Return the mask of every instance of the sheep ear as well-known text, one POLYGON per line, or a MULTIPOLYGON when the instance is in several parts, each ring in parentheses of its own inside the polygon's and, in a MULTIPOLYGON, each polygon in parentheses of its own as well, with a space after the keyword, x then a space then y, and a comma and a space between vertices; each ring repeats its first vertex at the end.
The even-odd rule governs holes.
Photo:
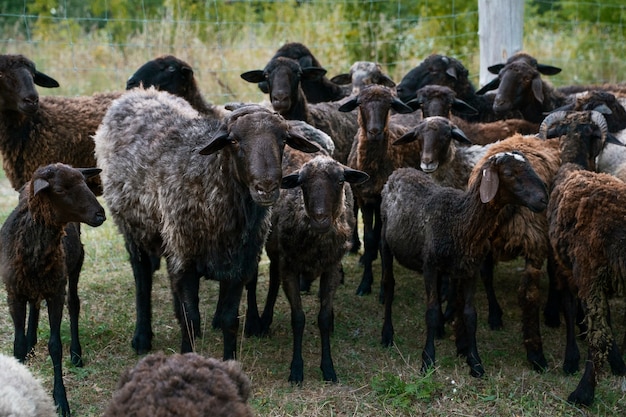
POLYGON ((289 189, 294 188, 300 185, 299 172, 300 171, 293 173, 283 177, 281 183, 281 188, 285 189, 289 189))
POLYGON ((352 81, 350 74, 344 73, 345 74, 340 74, 335 76, 330 79, 330 81, 336 84, 343 85, 347 85, 351 83, 352 81))
POLYGON ((452 106, 453 109, 461 113, 471 115, 476 115, 479 113, 478 110, 461 99, 455 98, 453 103, 452 106))
POLYGON ((266 80, 265 79, 264 70, 253 70, 251 71, 245 72, 240 75, 241 78, 251 83, 259 83, 266 80))
POLYGON ((470 145, 473 145, 473 143, 465 134, 461 129, 453 125, 451 130, 451 134, 452 138, 458 141, 458 142, 470 145))
POLYGON ((394 97, 391 104, 391 108, 397 112, 403 114, 411 113, 415 111, 415 109, 414 109, 395 97, 394 97))
POLYGON ((301 79, 304 80, 312 80, 322 78, 327 72, 327 70, 323 68, 319 67, 304 67, 306 68, 302 68, 302 74, 301 79))
POLYGON ((398 145, 410 143, 416 140, 418 136, 415 130, 411 130, 403 135, 392 143, 394 145, 398 145))
POLYGON ((548 75, 555 75, 561 72, 561 68, 543 64, 537 64, 537 69, 541 74, 548 75))
POLYGON ((497 173, 495 169, 491 165, 484 169, 479 191, 480 197, 482 203, 487 203, 491 201, 495 196, 497 192, 499 183, 499 178, 497 173))
POLYGON ((370 177, 368 174, 362 171, 356 170, 346 167, 344 170, 344 178, 348 183, 355 184, 360 184, 368 180, 370 177))
POLYGON ((532 86, 531 84, 533 94, 536 99, 541 103, 543 103, 544 99, 543 90, 543 83, 540 77, 535 77, 532 82, 532 86))
POLYGON ((448 66, 445 73, 456 80, 458 79, 456 68, 453 66, 448 66))
POLYGON ((488 91, 495 90, 499 87, 500 83, 500 79, 496 77, 483 86, 483 87, 476 91, 477 96, 478 95, 482 95, 486 93, 488 91))
POLYGON ((213 137, 210 141, 209 144, 200 150, 199 153, 203 155, 209 155, 214 153, 225 147, 229 142, 229 133, 223 125, 220 129, 213 137))
POLYGON ((301 151, 307 153, 313 153, 321 151, 321 147, 313 142, 308 140, 307 138, 292 130, 289 130, 288 135, 286 142, 289 146, 293 148, 301 151))
POLYGON ((381 74, 380 77, 380 79, 378 83, 384 86, 392 88, 396 86, 396 84, 390 77, 385 74, 381 74))
POLYGON ((498 75, 499 73, 502 68, 504 68, 505 64, 501 63, 499 64, 495 64, 487 68, 490 73, 498 75))
POLYGON ((49 187, 50 183, 44 179, 38 178, 36 179, 35 179, 33 183, 34 195, 36 195, 41 191, 49 187))
POLYGON ((93 167, 94 168, 78 168, 78 169, 81 173, 85 179, 87 179, 95 176, 101 173, 102 169, 93 167))
POLYGON ((58 82, 49 76, 36 70, 35 71, 33 79, 34 83, 39 86, 49 88, 55 88, 60 86, 58 82))
POLYGON ((406 104, 414 110, 412 111, 415 111, 421 108, 422 104, 423 104, 421 99, 420 98, 416 98, 407 102, 406 104))
POLYGON ((358 97, 354 97, 350 98, 341 105, 338 109, 339 111, 344 112, 349 112, 353 110, 357 107, 358 107, 358 97))

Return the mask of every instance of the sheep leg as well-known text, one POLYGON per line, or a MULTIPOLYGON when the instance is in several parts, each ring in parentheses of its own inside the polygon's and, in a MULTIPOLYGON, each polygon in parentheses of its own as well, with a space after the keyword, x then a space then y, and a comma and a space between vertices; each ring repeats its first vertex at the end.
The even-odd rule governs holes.
POLYGON ((382 284, 384 287, 384 321, 382 331, 382 345, 385 347, 391 347, 393 344, 394 330, 392 320, 392 307, 395 289, 395 280, 393 268, 393 256, 389 247, 384 237, 381 241, 381 254, 382 284))
MULTIPOLYGON (((626 364, 625 364, 615 338, 610 338, 612 339, 610 348, 608 354, 608 360, 611 370, 614 375, 621 376, 626 374, 626 364)), ((607 321, 609 328, 612 328, 611 313, 610 308, 608 304, 608 300, 605 299, 606 303, 607 321)))
POLYGON ((181 353, 185 353, 195 351, 196 346, 195 342, 197 338, 201 337, 199 304, 199 288, 200 274, 195 271, 186 270, 181 273, 174 273, 170 272, 175 313, 181 329, 182 338, 181 347, 181 353))
POLYGON ((462 309, 462 319, 455 321, 457 340, 457 351, 466 356, 466 362, 470 368, 470 375, 474 377, 482 377, 485 371, 480 357, 478 352, 476 336, 477 326, 477 313, 474 305, 474 301, 476 286, 476 278, 468 277, 466 280, 458 281, 460 293, 457 297, 462 302, 462 306, 458 305, 459 313, 462 309), (458 346, 459 342, 466 346, 458 346))
POLYGON ((441 308, 438 290, 438 278, 435 269, 425 266, 423 273, 427 305, 425 317, 427 330, 426 341, 422 354, 422 362, 421 371, 425 372, 435 364, 435 338, 439 330, 440 324, 441 308))
POLYGON ((320 282, 320 309, 318 315, 318 324, 321 340, 321 361, 320 366, 324 381, 329 381, 336 382, 338 381, 334 367, 331 353, 330 336, 334 328, 334 315, 333 304, 335 293, 341 278, 340 274, 339 265, 330 271, 322 274, 320 282))
POLYGON ((239 306, 243 292, 244 285, 241 279, 232 279, 225 281, 220 281, 220 298, 222 301, 222 307, 220 320, 224 346, 223 355, 223 360, 235 359, 237 346, 237 337, 239 326, 239 320, 238 316, 239 310, 239 306))
POLYGON ((68 306, 71 332, 70 355, 72 364, 78 367, 83 367, 82 353, 82 349, 79 337, 79 326, 80 300, 78 294, 78 284, 80 271, 82 267, 82 260, 75 270, 70 273, 68 283, 68 306))
POLYGON ((298 280, 298 276, 292 276, 288 277, 283 277, 283 288, 289 302, 291 310, 291 322, 293 337, 293 350, 292 359, 290 367, 290 375, 288 380, 294 384, 301 385, 303 380, 303 368, 302 345, 303 336, 306 318, 302 306, 298 280))
POLYGON ((481 276, 487 297, 488 303, 488 321, 489 325, 492 330, 500 330, 503 326, 502 316, 503 312, 497 300, 493 284, 495 263, 494 265, 493 253, 489 253, 481 267, 481 276))
POLYGON ((67 398, 66 391, 63 381, 62 362, 62 345, 60 332, 64 303, 64 295, 61 294, 47 300, 50 330, 50 337, 48 343, 49 354, 52 361, 54 373, 53 396, 56 406, 62 416, 70 416, 70 410, 67 398))
POLYGON ((580 354, 576 338, 575 322, 576 310, 578 306, 577 298, 570 290, 565 290, 562 295, 561 303, 562 303, 566 328, 566 344, 563 367, 564 374, 570 375, 578 372, 579 368, 580 354))
POLYGON ((257 298, 258 268, 258 261, 252 273, 253 278, 246 283, 247 295, 247 306, 244 332, 246 336, 255 336, 260 337, 263 333, 261 319, 258 309, 257 298))
MULTIPOLYGON (((357 254, 361 246, 361 241, 360 241, 358 225, 358 221, 356 221, 352 232, 350 251, 350 253, 357 254)), ((354 198, 354 202, 353 209, 355 219, 358 220, 358 215, 359 209, 356 198, 354 198)))
POLYGON ((528 360, 532 365, 534 370, 538 372, 545 372, 548 366, 547 361, 543 352, 542 340, 540 332, 540 300, 539 281, 542 274, 541 269, 542 262, 531 263, 531 261, 527 259, 525 270, 522 276, 521 283, 518 292, 518 302, 522 311, 522 318, 523 338, 528 360))
POLYGON ((549 327, 556 328, 560 326, 560 311, 562 294, 559 288, 557 279, 555 275, 556 273, 556 262, 553 256, 548 256, 547 262, 548 284, 549 282, 547 298, 543 313, 544 315, 544 323, 549 327))
POLYGON ((591 406, 595 396, 596 379, 597 377, 594 362, 591 358, 591 354, 589 354, 586 364, 584 373, 576 388, 568 397, 568 402, 575 404, 578 404, 586 406, 591 406))
POLYGON ((153 258, 148 255, 148 253, 133 243, 130 239, 126 238, 126 247, 129 254, 130 261, 135 281, 136 321, 135 331, 132 341, 132 346, 138 355, 144 355, 152 349, 152 341, 153 335, 151 325, 151 295, 154 266, 153 258))
POLYGON ((371 294, 373 280, 372 263, 377 257, 379 246, 381 222, 375 219, 380 217, 380 204, 364 204, 362 208, 363 220, 363 232, 364 252, 361 258, 361 262, 364 268, 361 281, 357 289, 356 294, 360 296, 364 295, 371 294))
POLYGON ((21 362, 24 362, 29 351, 29 348, 25 331, 27 302, 25 301, 21 302, 16 300, 12 296, 8 295, 8 303, 14 327, 14 357, 21 362))
POLYGON ((27 353, 32 351, 37 343, 37 333, 38 325, 40 314, 40 302, 29 302, 28 324, 27 333, 26 335, 27 345, 26 349, 27 353))
POLYGON ((270 260, 269 271, 269 285, 267 298, 261 318, 261 333, 265 335, 269 334, 271 325, 273 321, 273 313, 280 286, 280 280, 278 264, 278 260, 270 260))

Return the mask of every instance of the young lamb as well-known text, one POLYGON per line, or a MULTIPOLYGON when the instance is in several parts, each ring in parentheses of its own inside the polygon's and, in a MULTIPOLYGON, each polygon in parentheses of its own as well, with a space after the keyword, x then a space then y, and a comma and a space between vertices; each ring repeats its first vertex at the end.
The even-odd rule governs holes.
MULTIPOLYGON (((199 280, 203 276, 220 282, 220 294, 216 314, 224 339, 224 359, 234 358, 238 325, 238 309, 244 285, 256 277, 259 258, 269 227, 270 206, 274 204, 280 192, 282 150, 285 144, 306 152, 319 151, 319 147, 291 130, 289 125, 281 116, 262 106, 251 105, 238 108, 220 122, 202 117, 184 99, 153 89, 136 89, 128 92, 111 106, 95 136, 96 154, 102 170, 104 196, 114 220, 125 239, 136 283, 137 320, 132 345, 139 355, 151 350, 151 288, 154 266, 150 259, 164 254, 171 283, 175 313, 181 328, 181 353, 192 351, 201 328, 198 296, 199 280)), ((247 322, 261 322, 255 306, 249 306, 247 322)))
POLYGON ((390 347, 393 343, 392 305, 395 283, 393 271, 393 258, 407 268, 423 273, 424 278, 427 304, 426 321, 427 331, 426 342, 422 355, 422 369, 426 370, 435 363, 435 350, 434 339, 441 329, 443 319, 440 304, 441 285, 445 279, 451 279, 456 290, 455 327, 457 352, 465 356, 472 376, 479 377, 485 373, 476 345, 476 310, 473 303, 476 282, 481 265, 489 250, 489 237, 496 225, 495 219, 500 211, 511 205, 523 205, 538 213, 546 208, 548 196, 546 186, 522 154, 517 152, 495 154, 481 165, 479 180, 470 185, 467 191, 437 185, 429 175, 412 168, 397 169, 389 178, 383 190, 381 208, 383 219, 381 246, 382 271, 385 299, 385 315, 382 333, 382 344, 390 347))
POLYGON ((67 416, 70 412, 62 372, 62 347, 60 331, 67 285, 71 333, 70 353, 73 365, 82 366, 82 353, 78 332, 78 322, 80 306, 77 290, 78 281, 83 262, 84 252, 77 222, 82 222, 95 227, 101 225, 105 219, 104 210, 84 180, 98 174, 101 170, 94 168, 77 169, 58 163, 38 168, 28 183, 22 189, 17 207, 11 213, 0 230, 0 269, 6 288, 8 305, 15 329, 14 356, 22 363, 36 343, 40 304, 42 300, 46 300, 50 325, 49 352, 54 368, 54 381, 53 398, 62 415, 67 416), (26 330, 27 304, 29 308, 28 327, 26 330))
POLYGON ((623 294, 626 277, 626 260, 623 254, 623 242, 626 237, 626 185, 610 175, 588 171, 594 168, 595 159, 608 132, 606 123, 599 112, 578 112, 571 114, 559 112, 546 117, 541 129, 544 135, 551 124, 564 118, 574 122, 566 123, 567 133, 560 139, 562 164, 554 180, 548 205, 549 235, 553 252, 557 262, 556 275, 565 291, 564 302, 568 339, 564 369, 571 372, 578 369, 578 352, 574 335, 575 297, 579 297, 584 309, 587 328, 588 356, 584 372, 576 388, 568 397, 569 402, 589 406, 594 400, 596 386, 603 363, 608 359, 614 374, 626 375, 626 368, 611 330, 608 297, 614 294, 623 294))
MULTIPOLYGON (((320 63, 306 46, 300 43, 293 42, 285 44, 278 49, 269 62, 279 57, 288 58, 297 61, 301 68, 307 68, 312 67, 320 69, 313 77, 308 77, 302 80, 302 88, 304 95, 309 103, 319 103, 339 100, 347 96, 350 90, 336 82, 328 79, 325 75, 326 71, 320 63)), ((268 94, 271 88, 266 80, 258 81, 258 87, 263 93, 268 94)))
POLYGON ((162 351, 144 357, 131 369, 126 370, 119 380, 113 395, 102 417, 132 416, 137 417, 190 417, 195 416, 232 417, 253 417, 254 413, 248 402, 251 395, 251 382, 247 375, 242 371, 240 363, 233 360, 221 361, 214 358, 207 358, 195 353, 165 355, 162 351))
POLYGON ((194 109, 208 117, 219 119, 225 116, 227 112, 223 107, 208 103, 204 98, 198 87, 192 67, 187 63, 172 55, 163 55, 147 62, 140 67, 127 81, 126 86, 127 90, 141 86, 145 88, 154 87, 159 90, 165 91, 179 96, 187 100, 194 109))
POLYGON ((308 284, 320 276, 318 324, 322 345, 320 366, 324 380, 336 382, 337 378, 331 356, 330 335, 334 327, 334 295, 342 279, 342 258, 350 247, 351 235, 356 222, 353 212, 353 198, 350 185, 365 182, 370 177, 365 173, 345 166, 329 156, 322 154, 312 155, 286 149, 283 172, 291 172, 283 177, 281 195, 272 210, 272 227, 266 243, 266 252, 270 261, 270 288, 262 319, 266 330, 270 325, 280 281, 291 307, 291 320, 293 335, 293 354, 290 370, 289 381, 300 385, 303 380, 302 342, 305 324, 305 316, 301 300, 301 278, 308 284))
POLYGON ((2 354, 0 354, 0 393, 0 415, 4 416, 21 417, 56 417, 57 415, 52 399, 46 392, 40 380, 34 377, 27 367, 13 357, 2 354))
POLYGON ((302 83, 306 80, 318 78, 326 71, 317 67, 303 67, 295 60, 283 57, 278 57, 271 60, 266 66, 264 70, 254 70, 243 73, 240 77, 249 82, 256 83, 267 80, 272 108, 288 120, 300 120, 304 121, 328 134, 335 142, 336 147, 334 157, 339 161, 345 164, 351 149, 353 140, 358 128, 356 115, 349 113, 343 113, 338 110, 342 103, 337 102, 328 102, 309 104, 302 88, 302 83))
MULTIPOLYGON (((378 243, 380 239, 380 195, 383 186, 394 169, 406 166, 416 166, 419 156, 415 145, 408 149, 393 148, 391 144, 406 131, 406 127, 395 123, 390 123, 390 111, 394 110, 399 113, 409 113, 413 110, 399 100, 392 89, 379 85, 370 85, 360 90, 359 94, 344 102, 339 110, 347 113, 358 108, 357 117, 359 128, 354 139, 354 144, 348 158, 347 165, 354 169, 364 171, 370 176, 370 180, 362 184, 353 185, 353 192, 363 217, 364 252, 360 261, 364 268, 362 278, 356 292, 357 295, 370 294, 373 281, 372 263, 378 257, 378 243)), ((382 303, 382 292, 379 292, 379 298, 382 303)))

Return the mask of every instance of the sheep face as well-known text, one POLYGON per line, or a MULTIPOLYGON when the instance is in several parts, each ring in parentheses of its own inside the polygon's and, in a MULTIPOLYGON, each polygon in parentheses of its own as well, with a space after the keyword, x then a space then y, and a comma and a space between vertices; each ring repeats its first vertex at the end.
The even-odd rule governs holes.
POLYGON ((352 84, 352 95, 357 95, 365 85, 377 84, 386 86, 392 88, 397 84, 387 75, 383 73, 381 65, 377 63, 368 61, 357 61, 351 66, 349 74, 340 74, 332 78, 331 81, 337 84, 342 85, 352 84))
POLYGON ((29 207, 35 219, 40 219, 49 224, 65 224, 71 222, 82 222, 94 227, 101 225, 106 219, 105 212, 93 193, 88 187, 84 179, 100 174, 101 170, 96 168, 78 169, 60 163, 41 167, 35 172, 29 186, 29 207), (47 200, 46 204, 40 203, 41 198, 47 200), (50 210, 42 209, 45 207, 50 210))
POLYGON ((418 140, 420 152, 420 169, 427 173, 433 172, 446 162, 453 159, 454 145, 452 145, 452 138, 462 143, 471 144, 469 140, 461 130, 453 124, 447 118, 439 116, 433 116, 425 119, 418 124, 415 128, 408 132, 393 143, 395 145, 399 145, 409 143, 418 140))
POLYGON ((33 62, 21 55, 0 55, 0 110, 5 111, 16 111, 24 114, 28 116, 37 112, 39 105, 39 96, 34 85, 51 88, 59 86, 58 82, 46 75, 36 70, 33 62))
POLYGON ((185 62, 171 55, 166 55, 147 62, 138 69, 127 81, 126 86, 126 91, 141 85, 145 88, 152 87, 178 95, 184 95, 185 91, 192 81, 194 76, 191 66, 185 62))
POLYGON ((457 98, 455 92, 450 88, 446 86, 436 85, 427 85, 417 90, 415 99, 406 104, 416 110, 421 109, 424 118, 434 116, 439 116, 448 117, 453 109, 469 115, 477 115, 478 111, 464 101, 457 98))
POLYGON ((257 106, 249 106, 260 110, 254 111, 244 108, 233 113, 214 136, 211 141, 200 153, 206 155, 214 153, 222 149, 230 155, 237 165, 237 171, 240 176, 237 180, 248 187, 252 199, 260 206, 269 206, 275 203, 280 192, 282 154, 285 144, 304 152, 318 152, 320 148, 299 134, 291 130, 289 124, 280 116, 257 106))
POLYGON ((354 170, 341 164, 329 156, 318 156, 304 165, 300 170, 283 178, 281 187, 285 189, 301 186, 305 212, 310 221, 310 226, 313 231, 320 233, 325 233, 330 229, 341 214, 344 207, 344 183, 359 184, 369 179, 369 175, 361 171, 354 170))
POLYGON ((482 203, 490 203, 498 194, 499 203, 510 204, 517 204, 525 206, 534 212, 540 212, 546 209, 548 201, 548 194, 546 185, 536 173, 526 158, 519 152, 504 152, 494 155, 487 160, 483 166, 481 172, 479 193, 482 203))
POLYGON ((468 70, 464 67, 460 61, 450 57, 441 55, 433 54, 427 58, 420 64, 408 72, 403 78, 396 88, 398 97, 405 103, 416 97, 416 91, 420 88, 430 84, 434 84, 447 86, 455 90, 458 84, 467 82, 468 70))
POLYGON ((543 88, 543 83, 539 71, 523 61, 515 61, 503 68, 498 74, 499 84, 493 106, 494 113, 503 114, 509 111, 522 108, 529 104, 536 102, 543 103, 544 99, 543 88))

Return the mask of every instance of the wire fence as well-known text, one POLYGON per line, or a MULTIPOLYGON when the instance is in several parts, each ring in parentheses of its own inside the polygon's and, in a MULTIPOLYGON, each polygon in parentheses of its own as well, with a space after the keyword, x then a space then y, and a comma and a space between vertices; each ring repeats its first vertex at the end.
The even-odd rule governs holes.
MULTIPOLYGON (((263 96, 256 87, 241 80, 238 75, 249 70, 262 68, 277 49, 286 42, 301 42, 309 47, 331 76, 347 71, 354 60, 378 61, 396 81, 431 53, 447 54, 459 59, 467 66, 474 81, 478 84, 479 47, 478 36, 478 2, 474 0, 453 0, 449 2, 396 0, 256 0, 143 0, 123 2, 112 0, 0 0, 0 44, 4 53, 22 53, 35 61, 39 69, 59 80, 61 87, 41 94, 71 95, 123 89, 127 78, 144 62, 162 54, 173 54, 191 64, 207 99, 218 103, 233 100, 261 100, 263 96)), ((602 2, 554 0, 525 0, 524 49, 546 63, 562 67, 564 72, 550 79, 557 85, 598 82, 618 82, 626 80, 626 4, 621 0, 606 0, 602 2)))

